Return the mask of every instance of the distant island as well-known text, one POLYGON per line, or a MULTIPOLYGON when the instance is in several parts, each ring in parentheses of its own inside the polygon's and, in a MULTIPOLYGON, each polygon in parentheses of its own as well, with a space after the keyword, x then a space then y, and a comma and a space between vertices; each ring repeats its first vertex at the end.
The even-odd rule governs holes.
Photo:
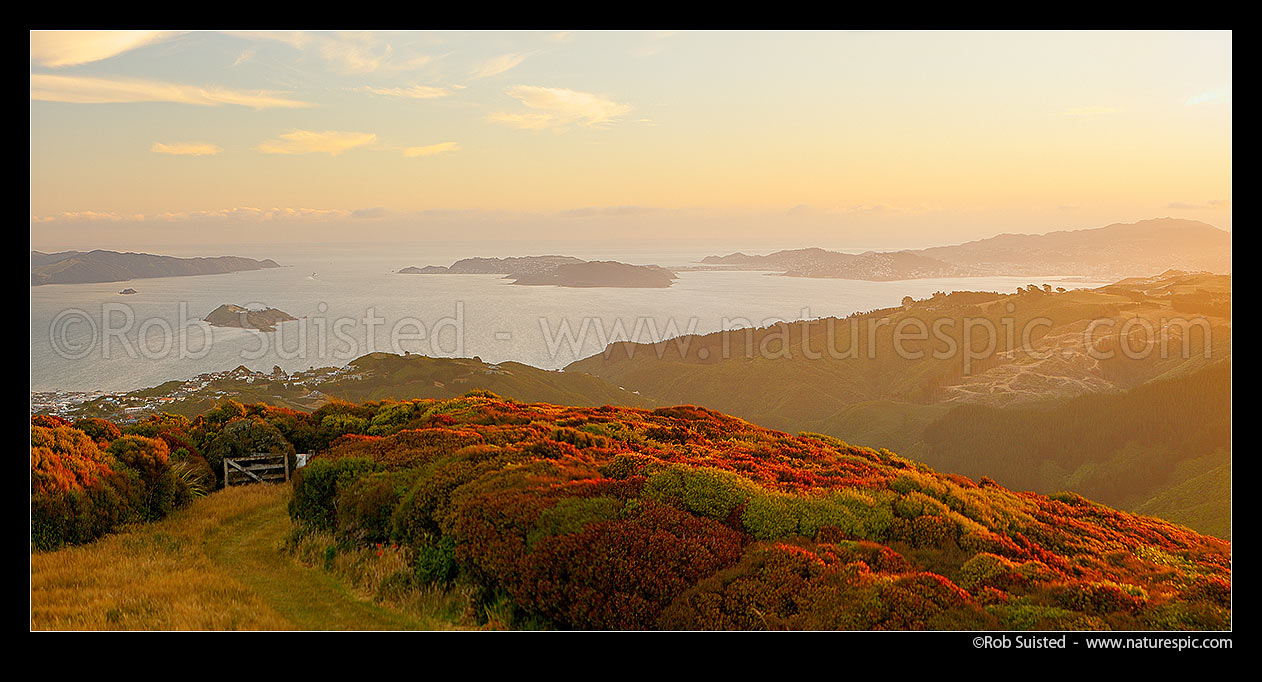
POLYGON ((517 285, 528 285, 532 286, 549 285, 569 287, 614 287, 637 288, 666 288, 671 286, 676 278, 675 273, 655 265, 643 266, 631 265, 614 261, 593 261, 561 265, 548 272, 520 275, 513 283, 517 285))
POLYGON ((141 253, 124 253, 101 250, 87 252, 72 251, 53 253, 31 252, 31 285, 119 282, 134 279, 215 274, 276 268, 281 266, 270 259, 260 260, 234 256, 182 258, 141 253))
POLYGON ((431 265, 421 268, 411 267, 400 270, 399 274, 486 274, 515 275, 537 274, 550 271, 561 265, 583 263, 583 260, 568 256, 547 255, 543 256, 535 256, 500 258, 487 258, 479 257, 462 259, 447 267, 431 265))
POLYGON ((930 277, 1075 275, 1103 279, 1113 279, 1171 269, 1229 274, 1231 270, 1231 233, 1195 220, 1160 218, 1098 228, 1040 234, 1006 234, 962 244, 908 251, 849 254, 815 248, 780 251, 765 255, 736 254, 708 256, 701 261, 705 269, 748 270, 772 270, 786 276, 884 281, 930 277))
POLYGON ((666 288, 671 286, 676 278, 675 272, 653 265, 641 266, 612 261, 585 261, 574 257, 549 255, 505 258, 470 258, 461 260, 448 267, 431 265, 423 267, 409 267, 399 270, 397 274, 498 274, 513 280, 515 285, 589 288, 602 287, 637 288, 666 288))
POLYGON ((281 322, 298 319, 283 311, 269 307, 260 311, 252 310, 233 304, 222 304, 203 319, 213 326, 252 329, 267 332, 275 331, 275 325, 281 322))
POLYGON ((133 295, 139 293, 133 288, 126 288, 119 292, 120 295, 133 295))

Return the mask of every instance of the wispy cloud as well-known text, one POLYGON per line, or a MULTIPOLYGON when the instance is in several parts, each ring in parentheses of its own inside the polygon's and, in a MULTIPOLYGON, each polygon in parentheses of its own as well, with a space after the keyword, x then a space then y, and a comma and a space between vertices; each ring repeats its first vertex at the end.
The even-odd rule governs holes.
MULTIPOLYGON (((375 45, 370 37, 356 37, 349 39, 320 39, 316 44, 322 57, 341 71, 348 73, 368 73, 380 70, 392 60, 394 49, 389 43, 382 46, 375 45)), ((428 61, 426 58, 420 65, 428 61)))
POLYGON ((292 154, 325 153, 335 156, 353 148, 373 143, 376 139, 376 135, 372 133, 333 131, 318 131, 296 130, 281 135, 274 139, 264 141, 258 145, 258 150, 264 153, 275 154, 292 154))
POLYGON ((518 85, 508 90, 507 94, 515 98, 531 111, 521 112, 499 112, 490 114, 486 120, 524 129, 564 129, 571 125, 581 125, 591 127, 603 126, 614 122, 631 110, 630 106, 616 102, 603 96, 561 88, 518 85))
POLYGON ((498 56, 485 61, 478 65, 471 73, 471 77, 477 79, 490 77, 504 73, 514 68, 522 63, 529 55, 518 53, 511 53, 498 56))
POLYGON ((383 96, 416 99, 430 99, 446 97, 451 95, 457 90, 463 89, 463 86, 440 87, 432 86, 417 85, 409 87, 397 87, 389 88, 368 86, 358 89, 362 91, 383 96))
POLYGON ((1114 107, 1102 106, 1089 106, 1072 108, 1061 112, 1061 116, 1079 117, 1083 117, 1103 115, 1118 113, 1114 107))
POLYGON ((272 221, 304 221, 337 219, 351 217, 352 211, 345 209, 328 209, 281 207, 266 208, 244 207, 192 211, 184 212, 166 212, 147 216, 145 219, 170 222, 180 222, 206 220, 225 220, 261 222, 272 221))
POLYGON ((43 66, 58 67, 78 65, 103 60, 148 45, 168 40, 183 33, 175 31, 31 31, 30 36, 30 60, 43 66))
POLYGON ((1203 202, 1173 202, 1167 205, 1167 209, 1180 210, 1202 210, 1222 208, 1226 206, 1227 202, 1221 199, 1216 199, 1203 202))
POLYGON ((365 209, 356 209, 351 212, 351 217, 357 219, 363 219, 368 220, 384 218, 389 212, 383 207, 374 207, 365 209))
POLYGON ((57 214, 45 216, 31 216, 31 221, 39 223, 52 222, 116 222, 124 220, 124 216, 113 212, 102 212, 85 210, 83 211, 68 211, 57 214))
POLYGON ((661 209, 653 207, 630 205, 623 206, 585 207, 560 211, 558 215, 565 217, 621 216, 641 215, 656 212, 661 209))
POLYGON ((31 215, 31 223, 73 222, 186 222, 209 221, 259 222, 311 222, 337 220, 352 218, 359 219, 373 219, 387 215, 386 209, 380 207, 368 209, 285 207, 264 208, 242 206, 220 209, 128 214, 105 211, 71 211, 43 216, 31 215))
POLYGON ((408 52, 399 54, 391 44, 373 32, 342 32, 330 34, 295 31, 273 31, 243 32, 227 32, 237 37, 254 40, 264 40, 284 44, 305 53, 316 54, 337 71, 349 74, 363 74, 375 72, 398 72, 419 69, 435 59, 429 55, 408 52))
POLYGON ((1231 98, 1231 86, 1229 85, 1224 87, 1195 95, 1186 100, 1185 105, 1189 107, 1231 98))
POLYGON ((30 79, 30 96, 31 100, 76 103, 114 103, 169 102, 203 106, 236 105, 258 109, 275 108, 301 108, 311 106, 307 103, 289 98, 282 93, 266 91, 243 91, 213 86, 205 87, 159 81, 44 74, 31 74, 30 79))
POLYGON ((251 46, 242 51, 234 61, 232 65, 233 67, 237 67, 252 61, 258 51, 258 47, 251 46))
POLYGON ((151 152, 173 155, 185 155, 198 156, 217 155, 223 150, 216 145, 207 143, 172 143, 170 144, 155 142, 151 148, 151 152))
POLYGON ((665 40, 676 35, 679 31, 653 31, 648 34, 648 40, 636 48, 633 52, 634 56, 643 58, 656 55, 662 53, 666 48, 665 40))
POLYGON ((576 35, 571 31, 558 31, 545 36, 545 40, 554 43, 568 43, 573 41, 576 35))
POLYGON ((431 156, 447 152, 457 151, 461 149, 461 145, 456 142, 445 142, 436 144, 421 146, 408 147, 404 149, 403 154, 406 157, 424 157, 431 156))
POLYGON ((803 204, 798 204, 784 212, 788 215, 806 217, 833 216, 875 215, 914 215, 937 211, 938 207, 926 206, 915 204, 903 204, 891 202, 879 202, 864 204, 840 205, 825 207, 803 204))

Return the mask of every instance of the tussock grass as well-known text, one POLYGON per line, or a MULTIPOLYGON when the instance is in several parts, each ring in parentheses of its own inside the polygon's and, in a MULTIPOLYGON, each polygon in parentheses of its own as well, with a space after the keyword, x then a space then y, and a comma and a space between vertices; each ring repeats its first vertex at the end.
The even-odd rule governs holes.
POLYGON ((226 522, 284 502, 290 493, 286 486, 243 486, 214 493, 158 522, 134 526, 90 544, 31 555, 31 628, 35 630, 117 630, 121 629, 216 630, 287 629, 293 627, 255 591, 235 578, 229 570, 211 560, 203 549, 209 537, 226 522))

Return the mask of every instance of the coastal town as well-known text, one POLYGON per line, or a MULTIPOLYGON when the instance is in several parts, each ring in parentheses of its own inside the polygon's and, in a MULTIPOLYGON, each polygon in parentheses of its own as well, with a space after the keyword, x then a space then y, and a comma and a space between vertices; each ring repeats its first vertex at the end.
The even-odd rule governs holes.
POLYGON ((362 380, 366 376, 353 366, 314 368, 288 374, 277 365, 270 372, 254 371, 242 365, 235 369, 203 374, 184 381, 174 380, 155 387, 125 392, 95 392, 61 391, 31 393, 31 413, 48 414, 70 419, 99 417, 121 422, 134 422, 155 413, 168 412, 190 415, 204 411, 208 405, 224 399, 244 400, 261 400, 311 410, 328 400, 318 387, 334 382, 362 380))

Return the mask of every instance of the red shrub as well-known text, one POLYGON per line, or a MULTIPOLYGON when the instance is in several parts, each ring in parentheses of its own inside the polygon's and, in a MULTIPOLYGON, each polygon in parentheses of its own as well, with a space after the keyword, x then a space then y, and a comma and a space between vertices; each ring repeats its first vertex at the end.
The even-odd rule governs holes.
POLYGON ((99 480, 111 472, 107 457, 101 452, 92 438, 83 432, 68 426, 50 428, 34 426, 31 432, 31 482, 33 494, 67 492, 71 490, 91 487, 99 480))
POLYGON ((645 629, 653 626, 661 610, 675 597, 702 578, 738 560, 741 544, 739 534, 713 520, 698 518, 674 508, 648 503, 636 518, 595 523, 576 534, 550 537, 540 541, 526 558, 521 583, 509 586, 519 605, 542 614, 563 627, 595 629, 645 629))

